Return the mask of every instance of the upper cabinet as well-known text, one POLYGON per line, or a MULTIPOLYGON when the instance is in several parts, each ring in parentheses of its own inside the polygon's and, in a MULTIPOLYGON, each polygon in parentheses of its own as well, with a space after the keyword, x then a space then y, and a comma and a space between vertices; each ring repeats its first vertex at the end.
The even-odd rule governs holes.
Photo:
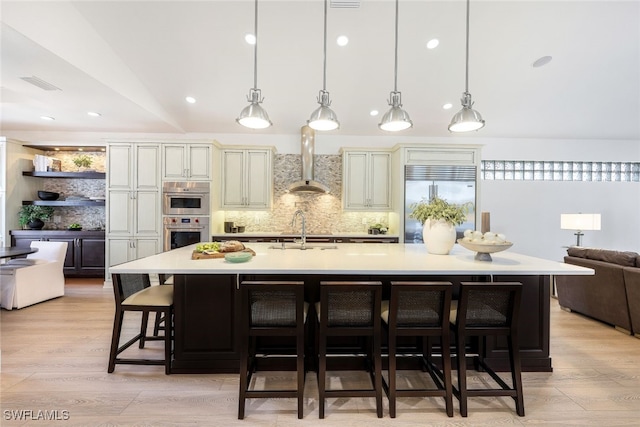
POLYGON ((349 211, 387 211, 392 209, 391 186, 391 150, 361 150, 343 149, 343 209, 349 211))
POLYGON ((235 148, 222 150, 221 187, 221 209, 230 209, 262 210, 271 208, 273 187, 273 162, 274 148, 235 148))
POLYGON ((160 155, 159 145, 137 144, 121 144, 108 146, 108 210, 107 227, 109 235, 150 236, 158 236, 160 232, 160 155))
POLYGON ((162 180, 180 180, 211 181, 211 145, 202 143, 198 144, 179 143, 177 144, 162 144, 162 180))

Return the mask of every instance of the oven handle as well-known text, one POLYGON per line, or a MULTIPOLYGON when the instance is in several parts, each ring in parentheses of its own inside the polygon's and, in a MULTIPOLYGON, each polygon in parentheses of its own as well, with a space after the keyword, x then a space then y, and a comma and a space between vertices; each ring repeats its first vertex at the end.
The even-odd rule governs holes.
POLYGON ((168 226, 163 227, 167 230, 179 230, 183 231, 202 230, 206 228, 206 226, 189 227, 169 226, 168 226))

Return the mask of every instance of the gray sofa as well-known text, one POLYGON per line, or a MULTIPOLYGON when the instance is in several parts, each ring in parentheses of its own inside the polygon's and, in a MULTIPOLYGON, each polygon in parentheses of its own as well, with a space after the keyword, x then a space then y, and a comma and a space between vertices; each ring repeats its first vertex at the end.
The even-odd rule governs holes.
POLYGON ((633 252, 624 252, 602 249, 578 247, 570 247, 564 259, 565 263, 587 267, 595 270, 595 276, 556 276, 556 289, 559 303, 562 308, 577 312, 612 325, 626 333, 640 337, 640 254, 633 252))

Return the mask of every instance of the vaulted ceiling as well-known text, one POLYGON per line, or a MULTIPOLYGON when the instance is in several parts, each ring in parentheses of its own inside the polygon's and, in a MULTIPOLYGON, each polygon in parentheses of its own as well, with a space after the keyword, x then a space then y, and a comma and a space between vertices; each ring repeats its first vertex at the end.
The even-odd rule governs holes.
MULTIPOLYGON (((246 97, 253 84, 254 50, 243 38, 254 29, 254 0, 214 1, 1 1, 1 130, 193 133, 248 133, 234 120, 247 104, 246 97), (35 76, 60 90, 44 90, 21 78, 35 76), (185 96, 195 97, 196 104, 185 103, 185 96), (100 117, 87 116, 88 111, 100 112, 100 117), (41 116, 54 117, 55 121, 44 121, 41 116)), ((469 86, 476 107, 488 124, 475 135, 486 137, 621 139, 640 139, 640 1, 471 0, 469 86), (543 67, 533 67, 534 60, 551 55, 552 61, 543 67)), ((448 137, 447 124, 458 109, 465 82, 465 0, 420 1, 399 0, 398 84, 405 108, 415 125, 401 134, 410 136, 448 137), (441 42, 436 49, 426 49, 427 41, 436 38, 441 42), (453 109, 443 110, 444 103, 453 103, 453 109)), ((360 135, 385 135, 377 126, 394 86, 394 0, 361 0, 352 8, 328 7, 326 85, 342 127, 331 134, 360 135), (350 42, 342 48, 334 42, 339 35, 347 35, 350 42), (369 114, 374 108, 381 113, 376 117, 369 114)), ((259 5, 257 82, 265 99, 263 104, 274 124, 271 128, 251 133, 280 134, 297 133, 317 106, 316 97, 323 84, 323 0, 260 0, 259 5)))

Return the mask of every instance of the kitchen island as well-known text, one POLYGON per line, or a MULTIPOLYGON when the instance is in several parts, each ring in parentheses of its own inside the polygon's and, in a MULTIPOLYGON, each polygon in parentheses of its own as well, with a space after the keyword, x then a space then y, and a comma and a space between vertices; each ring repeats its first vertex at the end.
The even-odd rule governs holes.
MULTIPOLYGON (((285 250, 280 243, 251 243, 250 247, 257 254, 247 263, 231 263, 221 259, 190 259, 195 245, 189 246, 111 267, 111 274, 141 273, 174 275, 175 333, 174 359, 171 370, 175 373, 190 373, 237 372, 239 364, 239 345, 236 328, 239 321, 239 299, 238 284, 244 280, 303 280, 305 284, 305 298, 311 302, 319 300, 319 284, 321 280, 381 280, 386 295, 391 280, 447 280, 454 283, 454 297, 458 283, 465 281, 518 281, 524 284, 520 320, 520 347, 523 371, 551 371, 552 367, 549 345, 549 320, 550 284, 554 275, 590 275, 595 273, 591 269, 527 256, 508 251, 492 254, 493 262, 474 261, 475 253, 456 245, 450 255, 429 255, 424 245, 371 243, 361 244, 307 244, 308 250, 301 250, 294 244, 285 244, 285 250)), ((486 361, 499 370, 509 370, 505 341, 489 339, 483 349, 486 361)))

